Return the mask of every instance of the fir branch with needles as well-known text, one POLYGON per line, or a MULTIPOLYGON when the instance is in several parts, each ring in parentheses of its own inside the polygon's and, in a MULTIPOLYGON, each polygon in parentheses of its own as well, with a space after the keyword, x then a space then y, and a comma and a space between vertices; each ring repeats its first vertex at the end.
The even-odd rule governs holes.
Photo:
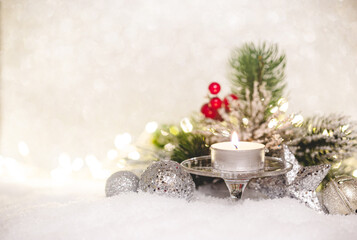
POLYGON ((207 141, 205 136, 200 134, 194 133, 189 133, 181 132, 181 133, 177 135, 177 143, 175 147, 171 156, 171 159, 178 162, 182 162, 183 160, 199 156, 209 155, 210 151, 209 148, 210 144, 207 141))
POLYGON ((352 156, 357 150, 357 139, 356 124, 347 117, 345 116, 332 114, 328 116, 316 116, 305 119, 304 123, 300 127, 295 129, 294 136, 289 144, 292 148, 299 162, 305 165, 330 164, 338 163, 352 156))
MULTIPOLYGON (((284 53, 280 53, 277 44, 270 44, 264 43, 257 45, 250 43, 246 43, 241 47, 234 50, 229 62, 233 71, 231 81, 233 86, 232 91, 239 95, 241 99, 247 100, 247 90, 252 95, 254 92, 254 85, 256 82, 260 86, 264 84, 267 91, 271 91, 271 98, 269 104, 270 107, 275 106, 279 100, 279 99, 283 97, 283 93, 286 86, 285 79, 285 74, 284 72, 286 64, 286 58, 284 53)), ((268 107, 266 114, 270 114, 268 107)))

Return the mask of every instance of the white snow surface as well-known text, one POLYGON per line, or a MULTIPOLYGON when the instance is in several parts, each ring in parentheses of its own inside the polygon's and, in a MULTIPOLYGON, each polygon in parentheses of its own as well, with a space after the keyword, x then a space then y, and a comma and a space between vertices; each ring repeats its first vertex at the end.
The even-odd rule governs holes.
POLYGON ((52 239, 159 239, 324 239, 356 239, 357 227, 357 216, 336 216, 320 214, 306 207, 293 199, 257 200, 246 199, 243 203, 235 203, 229 200, 205 195, 201 192, 196 192, 194 200, 190 202, 180 199, 175 199, 143 193, 129 193, 110 198, 105 198, 103 184, 77 184, 73 186, 57 187, 35 187, 15 184, 1 183, 0 190, 0 239, 4 240, 17 239, 36 240, 52 239))

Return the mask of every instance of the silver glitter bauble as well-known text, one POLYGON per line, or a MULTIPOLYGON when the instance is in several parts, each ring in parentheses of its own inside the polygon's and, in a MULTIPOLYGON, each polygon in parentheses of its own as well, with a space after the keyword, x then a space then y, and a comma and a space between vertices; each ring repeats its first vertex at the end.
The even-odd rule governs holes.
POLYGON ((137 192, 139 183, 139 179, 134 173, 127 171, 120 171, 113 174, 107 179, 106 183, 105 192, 107 197, 110 197, 125 192, 137 192))
POLYGON ((339 176, 329 182, 326 187, 322 192, 322 203, 328 212, 332 214, 339 214, 346 215, 354 213, 357 213, 357 179, 347 176, 339 176))
POLYGON ((154 163, 149 166, 142 175, 139 184, 139 189, 144 192, 154 193, 171 197, 184 198, 189 199, 192 197, 195 185, 190 174, 185 171, 178 163, 170 160, 162 160, 154 163))

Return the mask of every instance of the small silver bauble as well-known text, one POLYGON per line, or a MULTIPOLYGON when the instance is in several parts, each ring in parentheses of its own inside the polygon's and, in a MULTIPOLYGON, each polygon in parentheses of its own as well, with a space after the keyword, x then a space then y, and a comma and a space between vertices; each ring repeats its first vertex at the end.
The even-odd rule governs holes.
POLYGON ((326 187, 322 192, 322 202, 327 211, 332 214, 339 214, 346 215, 354 213, 357 213, 357 179, 347 176, 339 176, 329 182, 326 187))
POLYGON ((139 179, 134 173, 127 171, 120 171, 113 174, 107 179, 106 183, 105 192, 107 197, 110 197, 125 192, 137 192, 139 183, 139 179))
POLYGON ((149 166, 142 175, 139 184, 139 189, 144 192, 154 193, 171 197, 184 198, 189 199, 192 197, 195 185, 190 174, 185 171, 178 163, 170 160, 161 160, 163 161, 156 162, 149 166))

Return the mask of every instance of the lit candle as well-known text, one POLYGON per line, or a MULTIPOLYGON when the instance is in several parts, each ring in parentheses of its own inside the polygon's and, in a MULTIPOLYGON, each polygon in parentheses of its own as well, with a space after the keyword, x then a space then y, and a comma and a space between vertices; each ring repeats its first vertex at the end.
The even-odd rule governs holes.
POLYGON ((264 155, 265 157, 264 148, 265 147, 263 144, 252 142, 247 142, 239 141, 236 133, 234 132, 232 135, 232 142, 224 142, 218 143, 211 145, 211 159, 213 168, 226 171, 254 171, 262 169, 264 166, 264 155))

